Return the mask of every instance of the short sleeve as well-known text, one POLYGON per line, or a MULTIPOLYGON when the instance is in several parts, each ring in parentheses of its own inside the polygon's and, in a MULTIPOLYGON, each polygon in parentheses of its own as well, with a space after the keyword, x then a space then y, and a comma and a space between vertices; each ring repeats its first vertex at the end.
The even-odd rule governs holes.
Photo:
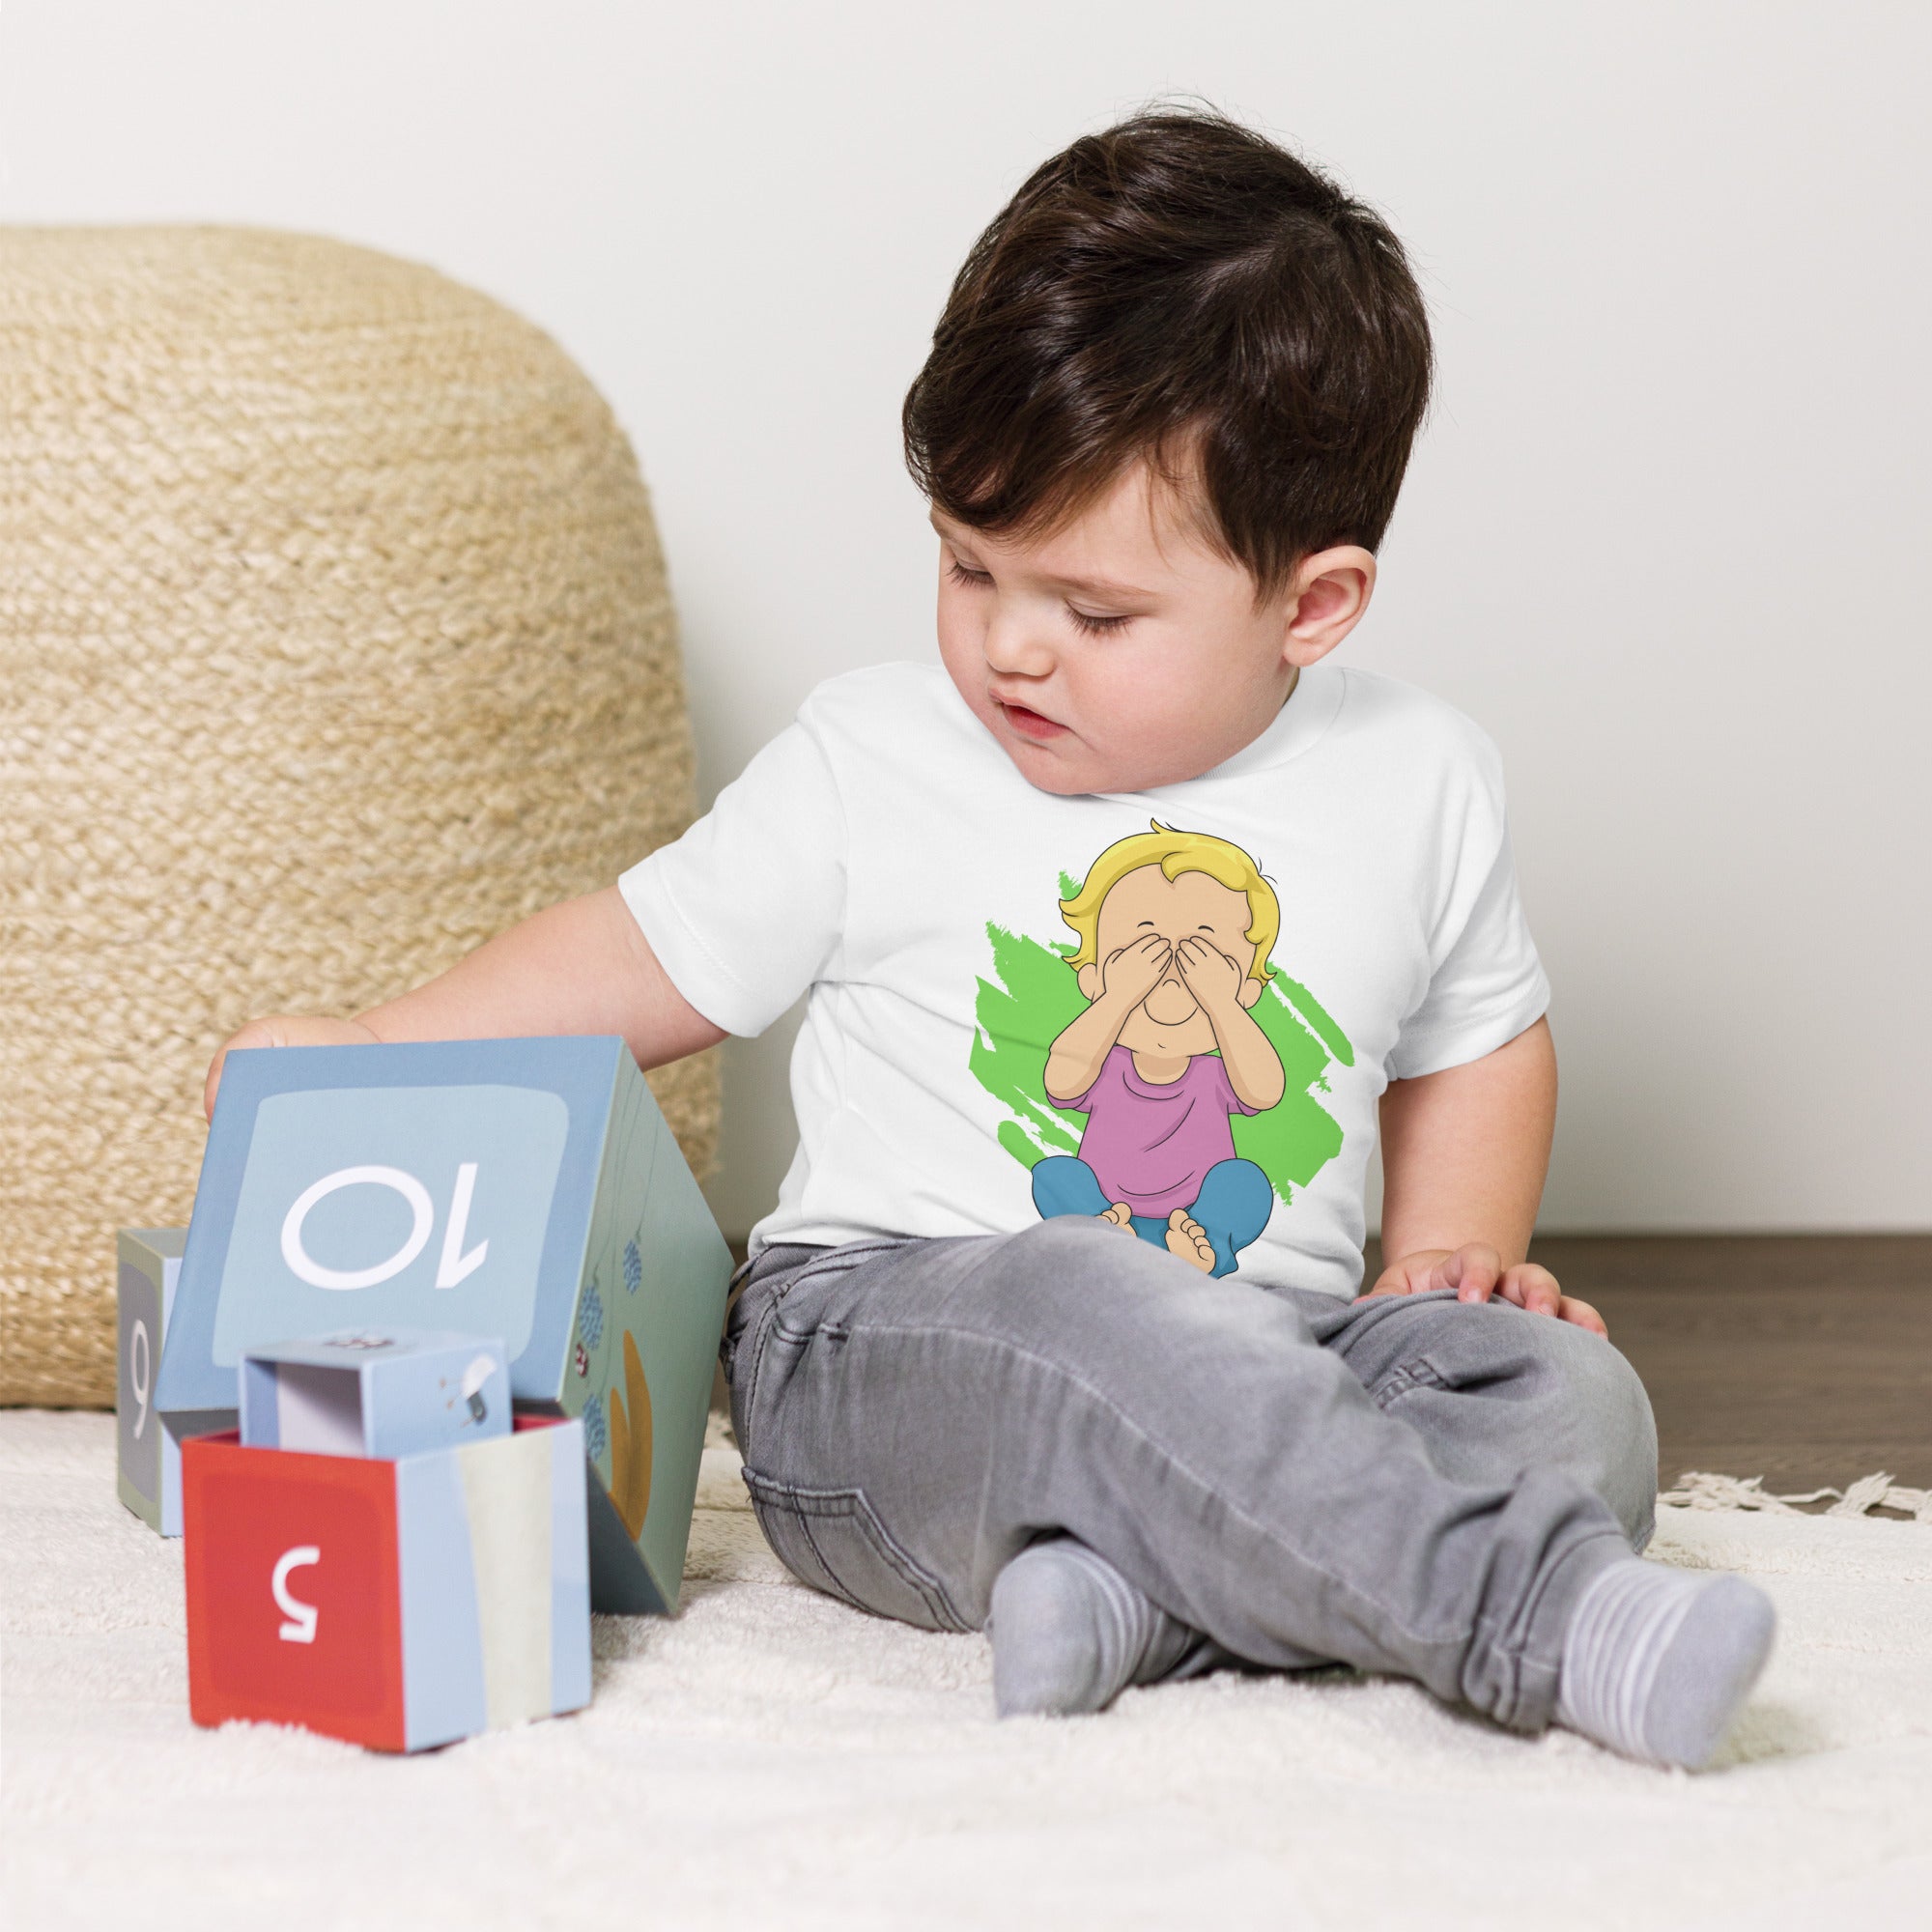
POLYGON ((704 1017, 732 1035, 756 1036, 780 1017, 826 969, 838 946, 845 904, 846 844, 843 806, 827 755, 807 724, 800 721, 767 745, 681 838, 657 850, 619 878, 620 892, 675 988, 704 1017))
POLYGON ((1216 1058, 1215 1063, 1218 1072, 1220 1094, 1230 1115, 1253 1116, 1264 1110, 1244 1102, 1236 1092, 1224 1059, 1216 1058))
POLYGON ((1548 1006, 1549 989, 1521 908, 1508 832, 1499 828, 1486 867, 1479 859, 1451 899, 1451 911, 1432 951, 1432 972, 1424 999, 1404 1022, 1387 1065, 1390 1079, 1411 1078, 1472 1062, 1508 1043, 1541 1017, 1548 1006))

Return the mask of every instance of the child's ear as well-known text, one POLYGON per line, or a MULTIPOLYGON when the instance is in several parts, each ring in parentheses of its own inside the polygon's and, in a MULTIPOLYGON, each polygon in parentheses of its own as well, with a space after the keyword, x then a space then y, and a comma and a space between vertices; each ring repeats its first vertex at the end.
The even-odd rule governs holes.
POLYGON ((1091 1003, 1098 997, 1102 989, 1102 977, 1097 963, 1091 962, 1078 969, 1077 981, 1082 995, 1091 1003))
POLYGON ((1237 1001, 1245 1008, 1251 1009, 1258 1001, 1263 991, 1263 982, 1251 977, 1244 977, 1237 990, 1237 1001))
POLYGON ((1303 558, 1284 594, 1283 660, 1298 668, 1310 667, 1336 649, 1365 614, 1375 586, 1378 567, 1373 554, 1357 545, 1338 545, 1303 558))

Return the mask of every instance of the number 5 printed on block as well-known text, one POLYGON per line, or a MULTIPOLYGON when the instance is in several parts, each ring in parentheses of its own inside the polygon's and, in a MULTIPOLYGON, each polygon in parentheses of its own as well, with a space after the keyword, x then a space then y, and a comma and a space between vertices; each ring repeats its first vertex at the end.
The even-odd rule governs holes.
POLYGON ((285 1641, 312 1643, 316 1640, 319 1606, 299 1601, 289 1592, 288 1580, 292 1571, 318 1564, 321 1552, 317 1546, 298 1546, 286 1550, 275 1564, 270 1583, 275 1603, 289 1620, 282 1623, 278 1634, 285 1641))

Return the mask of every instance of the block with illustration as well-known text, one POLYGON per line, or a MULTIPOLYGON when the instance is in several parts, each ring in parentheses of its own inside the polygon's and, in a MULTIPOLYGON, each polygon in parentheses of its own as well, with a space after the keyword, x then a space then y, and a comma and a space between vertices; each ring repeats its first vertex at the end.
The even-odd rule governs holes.
POLYGON ((174 1301, 186 1233, 184 1229, 120 1230, 117 1238, 117 1290, 118 1309, 116 1401, 118 1454, 117 1489, 123 1502, 153 1528, 165 1536, 181 1535, 180 1446, 182 1435, 221 1426, 222 1413, 162 1415, 156 1403, 156 1383, 166 1327, 174 1301))
POLYGON ((512 1422, 508 1374, 501 1341, 450 1333, 357 1330, 313 1341, 293 1342, 243 1352, 240 1380, 240 1433, 242 1445, 390 1460, 509 1433, 512 1422))
POLYGON ((188 1441, 183 1455, 190 1706, 195 1722, 209 1726, 239 1719, 295 1724, 384 1750, 414 1750, 583 1706, 590 1698, 589 1597, 582 1426, 574 1421, 523 1417, 512 1433, 392 1461, 243 1446, 232 1431, 188 1441))
POLYGON ((269 1049, 227 1058, 155 1393, 161 1415, 236 1413, 242 1357, 296 1337, 407 1328, 500 1336, 519 1408, 582 1419, 588 1459, 592 1590, 599 1609, 665 1612, 677 1605, 730 1259, 695 1180, 623 1040, 598 1037, 269 1049))

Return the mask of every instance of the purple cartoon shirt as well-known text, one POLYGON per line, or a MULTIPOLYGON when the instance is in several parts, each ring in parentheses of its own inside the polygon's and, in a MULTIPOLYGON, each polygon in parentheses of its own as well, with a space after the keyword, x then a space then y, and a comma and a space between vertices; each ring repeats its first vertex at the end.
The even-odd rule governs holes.
POLYGON ((1136 1215, 1163 1217, 1195 1202, 1208 1169, 1235 1154, 1229 1115, 1256 1113, 1235 1094, 1223 1060, 1213 1053, 1194 1056, 1179 1079, 1168 1085, 1150 1084, 1135 1070, 1131 1049, 1115 1044, 1091 1088, 1065 1106, 1089 1116, 1078 1155, 1092 1168, 1108 1201, 1125 1201, 1136 1215))

